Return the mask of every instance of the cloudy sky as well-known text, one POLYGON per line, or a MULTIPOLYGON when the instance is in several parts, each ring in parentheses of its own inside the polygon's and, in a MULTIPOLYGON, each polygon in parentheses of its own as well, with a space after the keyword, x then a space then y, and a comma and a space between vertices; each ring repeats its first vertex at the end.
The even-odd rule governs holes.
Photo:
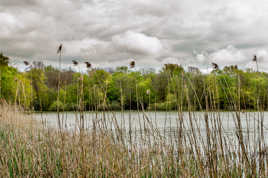
POLYGON ((52 0, 0 0, 0 51, 13 59, 14 65, 20 66, 23 60, 38 61, 42 60, 46 64, 57 64, 57 48, 61 42, 64 48, 63 52, 64 62, 66 66, 74 59, 90 61, 94 65, 100 67, 127 65, 133 58, 136 62, 138 67, 149 67, 158 68, 165 63, 177 63, 186 67, 190 65, 202 68, 204 71, 210 69, 210 62, 217 62, 221 68, 225 65, 237 64, 243 68, 255 67, 252 60, 254 54, 258 55, 261 70, 268 70, 268 4, 267 0, 177 0, 62 0, 58 1, 52 0))

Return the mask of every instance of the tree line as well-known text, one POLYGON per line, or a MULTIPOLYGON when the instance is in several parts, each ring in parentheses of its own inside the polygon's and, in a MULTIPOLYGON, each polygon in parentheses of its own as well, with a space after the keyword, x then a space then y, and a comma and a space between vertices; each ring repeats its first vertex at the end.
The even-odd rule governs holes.
MULTIPOLYGON (((81 73, 70 70, 61 70, 52 66, 46 66, 41 62, 35 62, 31 64, 24 60, 24 64, 28 67, 23 73, 8 64, 9 58, 0 53, 0 100, 22 107, 26 110, 45 111, 56 111, 58 106, 62 110, 66 111, 81 110, 182 110, 238 110, 254 110, 261 109, 266 110, 268 106, 268 73, 262 72, 257 72, 249 69, 245 70, 241 70, 236 66, 226 66, 222 69, 213 64, 214 70, 208 74, 201 73, 199 69, 191 66, 187 70, 177 64, 165 64, 159 72, 149 71, 135 71, 135 62, 131 62, 129 66, 124 66, 118 67, 113 71, 109 71, 93 68, 90 63, 86 63, 88 69, 87 73, 81 73)), ((73 60, 73 65, 75 66, 79 63, 73 60)))

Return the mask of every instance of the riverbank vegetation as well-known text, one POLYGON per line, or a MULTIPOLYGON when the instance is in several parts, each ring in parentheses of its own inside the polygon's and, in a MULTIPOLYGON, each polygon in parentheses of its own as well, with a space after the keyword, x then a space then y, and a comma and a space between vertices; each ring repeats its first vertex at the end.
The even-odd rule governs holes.
POLYGON ((24 61, 28 71, 22 72, 8 65, 8 59, 2 55, 0 65, 1 69, 0 132, 0 177, 146 177, 268 177, 268 162, 266 140, 266 130, 263 110, 267 109, 267 87, 268 77, 266 73, 239 70, 236 66, 230 66, 220 70, 215 64, 213 71, 209 74, 203 74, 196 68, 191 68, 186 71, 181 66, 173 64, 166 64, 161 71, 156 73, 151 71, 143 72, 133 70, 135 62, 128 67, 120 67, 111 73, 101 69, 94 69, 90 66, 87 73, 77 73, 71 70, 61 71, 51 66, 45 66, 41 63, 31 63, 24 61), (46 122, 35 120, 33 115, 25 114, 27 110, 45 111, 55 109, 77 111, 76 125, 73 130, 68 130, 64 123, 65 119, 62 113, 58 112, 58 127, 54 129, 46 126, 46 122), (147 114, 147 110, 175 110, 177 115, 174 125, 167 126, 165 122, 171 122, 170 118, 166 116, 164 126, 158 127, 147 114), (131 124, 131 111, 128 120, 128 126, 119 124, 117 117, 108 118, 106 113, 114 109, 119 109, 123 115, 125 109, 137 110, 140 115, 138 125, 131 124), (225 119, 221 110, 232 110, 230 117, 234 123, 231 130, 224 126, 225 119), (102 114, 90 119, 91 125, 85 124, 85 110, 96 111, 102 114), (242 112, 249 109, 255 109, 254 113, 242 112), (200 114, 195 114, 195 110, 201 110, 200 114))
MULTIPOLYGON (((62 127, 55 129, 46 127, 44 123, 33 119, 31 115, 26 115, 15 107, 2 102, 0 109, 0 177, 128 177, 243 177, 268 177, 268 161, 265 135, 264 116, 262 112, 257 112, 253 114, 246 113, 246 116, 239 111, 231 113, 231 118, 235 124, 232 130, 223 126, 224 118, 221 112, 206 112, 198 116, 190 110, 186 115, 179 111, 176 120, 176 124, 171 127, 157 127, 149 116, 143 111, 139 126, 132 126, 130 121, 129 128, 119 125, 116 117, 108 120, 103 112, 101 117, 92 118, 92 127, 83 127, 83 115, 80 115, 79 121, 74 130, 66 130, 62 127)), ((189 109, 192 107, 189 102, 189 109)))
MULTIPOLYGON (((19 72, 18 69, 8 65, 8 58, 1 54, 0 59, 0 98, 5 100, 9 103, 18 105, 27 110, 46 111, 56 111, 58 106, 61 110, 70 111, 76 111, 81 109, 81 102, 83 106, 83 110, 133 110, 141 109, 137 103, 141 103, 145 109, 152 110, 176 110, 179 103, 183 110, 187 110, 187 99, 192 103, 193 110, 202 110, 205 106, 205 93, 208 89, 214 91, 215 96, 213 101, 209 99, 208 103, 211 107, 215 102, 220 110, 232 110, 235 108, 230 107, 230 103, 239 99, 238 104, 241 109, 258 110, 257 106, 267 111, 268 103, 268 73, 260 72, 256 72, 252 70, 241 70, 236 66, 226 66, 221 71, 218 67, 208 74, 202 74, 197 67, 189 67, 187 70, 176 64, 165 64, 159 72, 155 72, 152 70, 135 71, 135 63, 126 66, 118 67, 114 70, 109 71, 102 69, 93 68, 89 62, 79 64, 88 66, 88 71, 85 73, 74 72, 71 68, 68 70, 59 70, 51 66, 46 66, 41 62, 35 62, 31 63, 24 61, 27 67, 24 72, 19 72), (239 89, 240 96, 237 95, 239 89), (189 97, 185 97, 187 92, 189 97), (60 88, 58 92, 58 85, 60 88)), ((73 61, 73 68, 78 68, 79 62, 73 61)))

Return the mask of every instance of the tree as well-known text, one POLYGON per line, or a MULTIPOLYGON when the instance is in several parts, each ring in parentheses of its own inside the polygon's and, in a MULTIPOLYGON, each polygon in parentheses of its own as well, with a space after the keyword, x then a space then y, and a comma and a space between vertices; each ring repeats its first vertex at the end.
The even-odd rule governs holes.
POLYGON ((0 93, 1 98, 4 98, 5 100, 13 103, 15 98, 16 89, 17 85, 15 80, 16 80, 18 73, 16 69, 11 67, 7 67, 9 66, 5 67, 1 67, 0 84, 0 93))
POLYGON ((176 75, 183 73, 181 72, 185 72, 184 71, 183 67, 177 64, 165 64, 163 69, 161 70, 169 72, 171 75, 175 75, 178 74, 176 75))
POLYGON ((32 92, 33 99, 32 97, 34 108, 37 110, 47 110, 47 109, 52 102, 49 101, 48 90, 48 88, 46 84, 45 86, 46 81, 46 77, 43 70, 38 68, 32 68, 28 73, 28 77, 32 82, 33 94, 32 92))
POLYGON ((9 60, 10 59, 6 56, 4 56, 1 52, 0 55, 0 67, 7 66, 8 66, 9 60))
POLYGON ((8 66, 9 58, 5 56, 1 53, 0 54, 0 98, 2 98, 2 88, 3 88, 2 84, 3 86, 2 81, 2 73, 4 69, 4 67, 8 66))

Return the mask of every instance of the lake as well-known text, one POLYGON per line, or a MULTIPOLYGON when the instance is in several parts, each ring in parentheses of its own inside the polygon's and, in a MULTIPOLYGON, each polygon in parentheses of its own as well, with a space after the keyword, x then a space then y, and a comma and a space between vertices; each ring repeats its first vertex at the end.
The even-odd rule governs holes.
MULTIPOLYGON (((206 136, 206 131, 205 112, 184 112, 180 114, 177 112, 145 112, 127 111, 125 112, 84 112, 84 128, 89 130, 92 129, 94 124, 97 126, 107 129, 113 130, 117 127, 127 132, 138 133, 143 134, 146 128, 155 129, 166 138, 171 139, 177 136, 179 126, 182 126, 184 134, 192 130, 197 131, 199 136, 206 136)), ((263 119, 263 132, 267 139, 268 137, 268 112, 245 112, 239 114, 241 121, 241 127, 242 131, 248 140, 256 142, 258 138, 258 133, 260 133, 259 127, 263 119)), ((211 131, 221 130, 224 135, 230 139, 234 139, 236 131, 238 130, 236 126, 237 121, 235 112, 210 112, 208 115, 208 121, 211 131)), ((60 114, 62 126, 65 130, 72 131, 77 131, 81 125, 81 115, 77 112, 65 112, 60 114)), ((58 128, 58 118, 57 113, 36 113, 31 116, 39 121, 42 121, 47 128, 58 128)))
MULTIPOLYGON (((141 120, 144 120, 145 116, 156 128, 163 129, 167 127, 175 127, 178 122, 180 114, 177 112, 145 112, 127 111, 125 112, 84 112, 84 116, 85 124, 87 128, 92 128, 92 120, 101 120, 106 119, 108 126, 113 126, 109 124, 111 124, 113 119, 117 120, 120 126, 128 129, 130 125, 130 121, 133 128, 138 127, 141 120)), ((241 121, 243 128, 250 126, 250 130, 254 128, 254 124, 259 119, 263 118, 264 124, 268 128, 268 112, 261 112, 263 113, 255 112, 243 112, 245 113, 240 113, 241 121)), ((227 130, 232 130, 235 128, 235 124, 234 119, 236 118, 234 112, 218 112, 220 113, 209 112, 208 116, 210 120, 218 118, 221 120, 223 128, 227 130)), ((60 117, 63 121, 65 129, 71 130, 76 128, 80 118, 80 113, 76 112, 63 112, 65 113, 60 113, 60 117)), ((42 113, 36 113, 31 116, 40 121, 44 121, 48 127, 57 128, 58 126, 58 116, 56 112, 46 112, 42 113)), ((185 126, 189 126, 189 117, 190 117, 199 125, 201 129, 204 129, 204 112, 191 112, 190 116, 188 112, 183 112, 182 115, 185 126)))

